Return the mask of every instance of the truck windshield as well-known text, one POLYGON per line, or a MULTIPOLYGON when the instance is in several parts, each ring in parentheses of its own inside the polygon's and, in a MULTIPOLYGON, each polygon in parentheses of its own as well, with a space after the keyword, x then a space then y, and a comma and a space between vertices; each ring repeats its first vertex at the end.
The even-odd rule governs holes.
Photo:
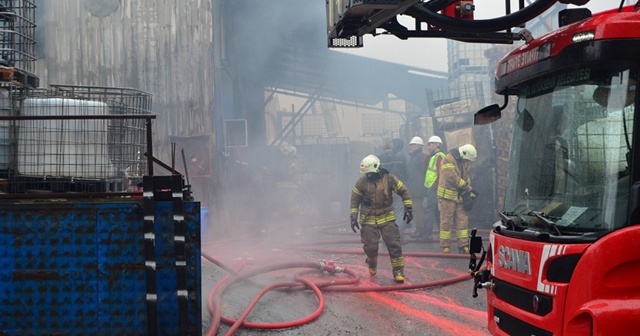
POLYGON ((514 135, 512 144, 505 202, 507 212, 522 215, 537 213, 549 219, 558 227, 560 232, 581 232, 610 231, 626 226, 630 181, 630 164, 632 139, 634 135, 635 97, 637 71, 629 69, 608 69, 584 68, 534 81, 520 88, 517 107, 514 118, 514 135))

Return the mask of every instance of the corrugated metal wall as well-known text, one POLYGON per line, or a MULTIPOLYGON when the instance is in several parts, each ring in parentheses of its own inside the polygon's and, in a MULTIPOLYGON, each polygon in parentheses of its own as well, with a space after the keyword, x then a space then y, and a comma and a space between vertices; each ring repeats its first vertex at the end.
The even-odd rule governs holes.
POLYGON ((36 18, 37 61, 36 72, 42 87, 52 84, 62 84, 131 87, 153 94, 153 112, 160 114, 154 125, 155 155, 169 163, 170 153, 169 136, 214 135, 214 114, 213 17, 212 10, 214 0, 181 1, 171 0, 67 0, 61 1, 41 0, 37 2, 36 18))

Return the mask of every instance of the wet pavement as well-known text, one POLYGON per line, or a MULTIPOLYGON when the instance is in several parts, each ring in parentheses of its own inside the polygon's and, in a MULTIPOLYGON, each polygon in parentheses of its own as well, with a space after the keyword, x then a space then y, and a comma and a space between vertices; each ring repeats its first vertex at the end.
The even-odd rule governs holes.
POLYGON ((480 290, 478 298, 472 298, 472 282, 468 275, 469 256, 460 254, 442 255, 438 243, 417 243, 408 237, 408 245, 404 245, 406 282, 402 284, 394 283, 386 247, 381 242, 378 274, 373 277, 369 275, 358 234, 350 230, 348 222, 340 223, 277 224, 264 226, 258 231, 252 229, 250 223, 240 224, 217 235, 217 239, 204 243, 202 249, 203 335, 227 335, 233 323, 253 301, 258 301, 244 320, 251 328, 240 326, 232 335, 479 335, 488 335, 486 327, 486 295, 480 290), (320 271, 319 261, 330 262, 346 271, 332 274, 320 271), (221 322, 216 332, 211 328, 212 312, 218 312, 226 322, 221 322), (232 277, 224 291, 211 291, 226 276, 232 277), (266 285, 283 286, 268 291, 258 300, 253 300, 266 285), (309 287, 314 285, 320 288, 315 292, 309 287))

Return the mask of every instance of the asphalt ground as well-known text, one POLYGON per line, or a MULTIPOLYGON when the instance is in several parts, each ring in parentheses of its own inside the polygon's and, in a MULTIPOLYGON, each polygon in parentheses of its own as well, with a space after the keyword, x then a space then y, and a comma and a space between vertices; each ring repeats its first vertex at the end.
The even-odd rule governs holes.
POLYGON ((202 244, 203 335, 228 335, 231 327, 252 302, 258 301, 242 321, 252 325, 239 327, 231 334, 236 335, 474 335, 488 335, 487 329, 486 296, 481 289, 477 298, 472 298, 472 281, 468 274, 469 256, 455 253, 447 256, 441 254, 438 243, 418 243, 407 237, 408 244, 404 246, 406 282, 400 286, 393 281, 390 262, 385 245, 381 242, 378 274, 373 277, 369 275, 358 233, 352 233, 347 220, 338 222, 276 222, 272 224, 261 223, 257 229, 253 223, 236 223, 218 231, 211 240, 202 244), (339 267, 346 271, 331 274, 326 271, 321 272, 318 261, 339 267), (217 329, 212 327, 212 312, 218 312, 227 322, 222 322, 217 329), (266 285, 283 286, 265 292, 259 299, 254 299, 266 285), (318 293, 313 290, 299 279, 318 285, 318 293), (213 291, 215 285, 229 286, 222 291, 213 291))

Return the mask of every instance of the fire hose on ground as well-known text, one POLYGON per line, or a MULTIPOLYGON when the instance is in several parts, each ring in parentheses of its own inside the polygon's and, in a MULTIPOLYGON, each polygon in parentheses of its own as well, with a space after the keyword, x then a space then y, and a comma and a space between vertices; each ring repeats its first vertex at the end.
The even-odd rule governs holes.
MULTIPOLYGON (((207 335, 216 335, 221 322, 232 325, 225 335, 232 335, 240 326, 255 329, 280 329, 303 325, 312 321, 319 317, 324 308, 324 299, 322 291, 356 292, 373 292, 392 291, 416 289, 447 285, 471 279, 470 275, 465 274, 446 279, 414 284, 398 284, 390 286, 352 286, 359 283, 359 277, 354 271, 336 265, 332 262, 324 262, 298 261, 269 265, 245 271, 240 271, 244 264, 244 259, 236 268, 213 287, 208 297, 208 307, 212 317, 207 335), (251 310, 263 295, 276 288, 286 288, 290 290, 312 289, 318 298, 318 308, 309 316, 291 322, 275 323, 254 323, 245 321, 251 310), (309 268, 309 270, 298 273, 294 277, 297 282, 277 282, 264 287, 256 296, 241 315, 235 320, 221 315, 221 300, 223 292, 230 286, 237 282, 246 281, 257 275, 279 270, 309 268), (315 283, 303 277, 304 274, 315 273, 325 271, 331 275, 338 273, 347 273, 352 279, 345 278, 319 283, 315 283)), ((452 254, 421 252, 408 252, 405 256, 428 257, 461 258, 469 258, 463 254, 452 254)), ((325 252, 349 254, 362 253, 362 252, 316 248, 311 250, 318 252, 325 252)), ((217 265, 222 265, 222 263, 203 252, 201 256, 217 265)))

